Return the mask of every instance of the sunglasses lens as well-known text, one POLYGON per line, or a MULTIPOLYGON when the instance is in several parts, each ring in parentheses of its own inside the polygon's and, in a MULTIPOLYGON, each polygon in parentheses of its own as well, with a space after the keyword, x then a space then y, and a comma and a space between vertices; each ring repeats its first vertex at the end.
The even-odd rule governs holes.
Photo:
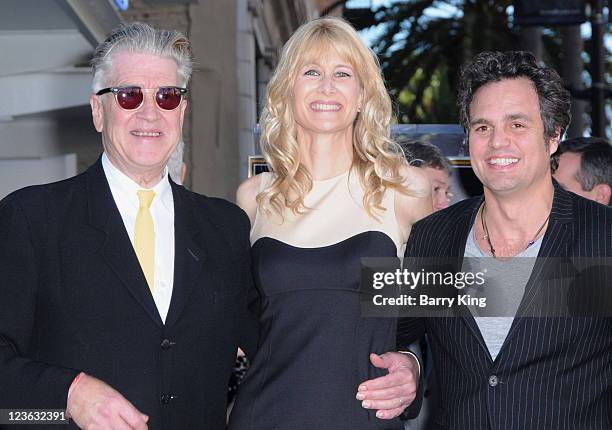
POLYGON ((143 100, 143 93, 141 89, 137 87, 128 87, 122 88, 116 93, 117 103, 124 109, 128 110, 132 110, 138 108, 142 104, 143 100))
POLYGON ((173 110, 177 108, 180 104, 182 99, 182 95, 179 89, 170 87, 160 87, 156 94, 156 101, 158 105, 161 109, 168 110, 173 110))

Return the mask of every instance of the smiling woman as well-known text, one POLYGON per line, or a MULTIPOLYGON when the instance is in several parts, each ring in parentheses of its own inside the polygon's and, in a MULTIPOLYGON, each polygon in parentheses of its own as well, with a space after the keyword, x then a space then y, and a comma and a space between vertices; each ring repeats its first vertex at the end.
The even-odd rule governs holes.
POLYGON ((414 398, 418 366, 410 357, 395 353, 395 318, 362 318, 360 295, 361 257, 401 257, 412 223, 431 211, 430 185, 419 169, 408 166, 400 147, 390 139, 391 102, 385 89, 376 58, 347 23, 338 19, 319 19, 303 25, 288 41, 269 85, 261 122, 262 134, 261 147, 272 172, 258 175, 241 184, 236 199, 252 220, 251 239, 255 279, 262 298, 260 348, 238 393, 230 421, 231 430, 249 430, 278 428, 332 430, 403 429, 397 417, 414 398))
POLYGON ((303 149, 305 144, 298 145, 298 133, 322 128, 337 149, 340 145, 337 138, 339 132, 346 134, 341 143, 346 145, 344 165, 338 165, 335 172, 323 173, 323 177, 346 171, 352 165, 365 186, 365 208, 371 215, 380 202, 385 187, 402 187, 402 178, 399 171, 406 164, 400 148, 389 139, 389 126, 392 115, 392 105, 384 84, 375 54, 366 47, 352 27, 340 19, 319 20, 301 27, 286 44, 276 70, 268 86, 266 104, 261 115, 262 151, 276 178, 258 199, 264 207, 281 211, 285 205, 295 212, 303 208, 303 197, 311 185, 313 173, 303 149), (334 106, 319 102, 334 102, 334 106), (318 111, 311 104, 319 104, 318 111))
POLYGON ((350 132, 352 124, 361 108, 361 92, 360 83, 351 66, 345 63, 335 50, 328 49, 320 59, 314 59, 301 68, 293 86, 294 106, 295 119, 297 124, 298 140, 306 139, 308 134, 315 133, 330 133, 342 131, 350 132))

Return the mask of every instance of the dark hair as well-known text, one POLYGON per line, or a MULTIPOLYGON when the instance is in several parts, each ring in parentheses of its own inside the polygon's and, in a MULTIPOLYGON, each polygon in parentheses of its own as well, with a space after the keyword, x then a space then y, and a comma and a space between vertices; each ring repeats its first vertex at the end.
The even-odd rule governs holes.
POLYGON ((566 152, 576 153, 581 155, 580 168, 576 177, 584 191, 591 191, 598 184, 606 184, 612 187, 612 146, 608 141, 602 138, 594 137, 579 137, 566 140, 560 143, 558 150, 554 153, 551 161, 551 165, 553 172, 557 170, 559 157, 566 152))
POLYGON ((470 120, 470 105, 477 90, 488 83, 509 79, 524 77, 528 79, 533 83, 539 99, 540 113, 544 126, 544 135, 547 142, 559 132, 559 136, 563 135, 570 121, 570 93, 563 87, 563 82, 558 73, 553 69, 538 65, 536 59, 531 53, 523 51, 509 51, 505 52, 483 52, 476 55, 473 60, 461 69, 458 93, 458 101, 460 120, 463 127, 468 131, 470 120))
POLYGON ((403 142, 401 138, 397 140, 401 146, 410 165, 417 167, 430 167, 445 171, 445 172, 450 174, 451 166, 438 147, 430 143, 416 140, 407 140, 403 142))

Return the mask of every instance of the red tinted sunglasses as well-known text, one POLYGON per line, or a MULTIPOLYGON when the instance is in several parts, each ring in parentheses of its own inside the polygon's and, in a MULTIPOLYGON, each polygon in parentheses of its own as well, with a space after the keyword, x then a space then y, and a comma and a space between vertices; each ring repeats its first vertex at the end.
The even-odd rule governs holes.
POLYGON ((136 110, 142 106, 144 99, 144 92, 149 91, 155 91, 154 99, 158 107, 163 110, 168 111, 175 110, 180 104, 184 96, 187 92, 186 88, 170 86, 166 87, 161 87, 154 89, 148 89, 135 86, 130 86, 126 87, 112 87, 102 89, 95 94, 98 96, 111 92, 115 95, 116 102, 123 110, 136 110))

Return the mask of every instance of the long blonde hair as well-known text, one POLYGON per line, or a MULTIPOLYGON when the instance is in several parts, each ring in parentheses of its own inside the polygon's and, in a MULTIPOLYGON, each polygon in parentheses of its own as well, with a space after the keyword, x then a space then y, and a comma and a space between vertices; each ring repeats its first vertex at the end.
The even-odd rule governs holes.
POLYGON ((275 71, 267 87, 266 102, 261 115, 261 150, 275 177, 271 184, 257 196, 258 204, 265 210, 273 210, 282 214, 285 207, 297 214, 304 211, 304 197, 312 189, 312 177, 300 161, 293 107, 293 85, 301 67, 327 50, 334 49, 344 61, 351 65, 361 84, 363 100, 361 111, 355 121, 353 131, 353 168, 364 188, 363 206, 371 217, 377 218, 375 212, 387 210, 381 204, 385 190, 389 187, 405 192, 399 170, 407 164, 400 147, 390 139, 390 123, 392 115, 392 104, 385 87, 376 55, 363 43, 351 25, 338 18, 324 18, 311 21, 298 28, 285 45, 275 71))

